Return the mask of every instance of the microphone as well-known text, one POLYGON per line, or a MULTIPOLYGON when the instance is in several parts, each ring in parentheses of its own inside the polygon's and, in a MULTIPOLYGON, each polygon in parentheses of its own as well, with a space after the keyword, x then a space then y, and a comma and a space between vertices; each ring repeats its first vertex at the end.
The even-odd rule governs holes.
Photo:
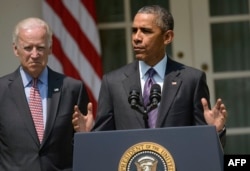
POLYGON ((133 85, 130 89, 129 98, 128 96, 128 101, 131 106, 131 108, 137 111, 143 115, 144 125, 145 123, 145 128, 149 128, 148 123, 148 117, 147 108, 146 110, 140 101, 140 91, 138 87, 134 86, 133 88, 133 85))
POLYGON ((138 87, 131 87, 130 89, 130 93, 128 99, 129 104, 130 102, 131 108, 135 109, 139 109, 138 108, 140 105, 140 95, 138 87))
POLYGON ((161 88, 159 84, 153 84, 150 91, 150 97, 149 95, 150 101, 150 108, 151 110, 157 107, 159 102, 160 102, 161 98, 161 88))

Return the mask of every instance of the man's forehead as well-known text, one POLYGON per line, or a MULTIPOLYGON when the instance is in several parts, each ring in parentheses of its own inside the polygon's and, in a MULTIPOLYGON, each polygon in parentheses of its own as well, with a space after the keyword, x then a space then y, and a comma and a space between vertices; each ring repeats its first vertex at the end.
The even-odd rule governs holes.
POLYGON ((133 24, 133 26, 138 25, 142 25, 143 27, 148 26, 156 25, 156 24, 155 20, 156 16, 152 14, 137 14, 134 19, 133 24))

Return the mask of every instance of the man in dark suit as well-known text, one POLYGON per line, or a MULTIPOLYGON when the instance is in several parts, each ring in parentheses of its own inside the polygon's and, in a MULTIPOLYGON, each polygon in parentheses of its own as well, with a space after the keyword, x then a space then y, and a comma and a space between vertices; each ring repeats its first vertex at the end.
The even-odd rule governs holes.
MULTIPOLYGON (((36 18, 28 18, 18 23, 13 34, 13 48, 15 55, 20 59, 20 66, 12 73, 0 78, 0 171, 68 171, 72 170, 73 156, 73 137, 74 131, 71 120, 73 111, 87 113, 86 109, 88 102, 88 96, 85 87, 82 82, 56 72, 47 67, 48 56, 51 52, 52 42, 52 34, 50 28, 43 20, 36 18), (33 79, 37 79, 37 86, 40 96, 41 117, 43 130, 41 139, 38 138, 38 133, 30 105, 31 101, 31 83, 33 79)), ((89 126, 85 125, 86 130, 90 130, 89 126)), ((84 116, 83 119, 87 118, 89 116, 84 116)))
MULTIPOLYGON (((134 18, 132 29, 132 43, 136 59, 134 62, 103 76, 101 88, 99 96, 97 115, 93 131, 134 129, 138 129, 148 127, 157 128, 161 127, 184 126, 203 125, 207 124, 216 126, 216 130, 223 136, 225 132, 225 125, 227 114, 226 108, 221 99, 218 99, 214 107, 210 111, 209 96, 209 91, 207 86, 205 73, 194 68, 183 65, 171 59, 166 52, 166 47, 172 42, 174 35, 173 29, 174 25, 174 21, 172 15, 162 7, 158 6, 147 6, 140 9, 137 13, 134 18), (132 89, 139 94, 138 104, 141 103, 145 108, 148 104, 143 104, 143 100, 148 99, 144 97, 144 90, 146 86, 149 75, 148 71, 150 68, 154 69, 154 74, 151 79, 161 87, 161 100, 156 110, 155 119, 153 125, 149 124, 151 111, 148 118, 143 116, 143 112, 133 109, 128 101, 132 89)), ((73 122, 78 131, 82 131, 78 125, 80 119, 77 113, 74 113, 73 122)))

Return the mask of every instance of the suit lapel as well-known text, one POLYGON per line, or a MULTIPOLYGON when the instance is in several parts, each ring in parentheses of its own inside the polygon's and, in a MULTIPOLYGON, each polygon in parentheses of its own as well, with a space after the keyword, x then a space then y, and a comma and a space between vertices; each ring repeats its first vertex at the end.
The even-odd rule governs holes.
MULTIPOLYGON (((125 78, 123 80, 123 86, 125 90, 127 95, 128 95, 127 98, 128 98, 132 87, 139 89, 140 93, 140 100, 142 103, 142 97, 140 81, 140 76, 138 67, 139 65, 137 60, 136 60, 129 66, 130 68, 126 70, 125 70, 124 74, 125 78)), ((142 114, 134 110, 134 114, 137 118, 139 123, 141 124, 141 127, 143 127, 145 126, 143 121, 142 118, 143 118, 142 114)))
POLYGON ((10 78, 9 90, 11 97, 16 105, 17 109, 17 110, 21 116, 22 119, 24 123, 27 128, 27 132, 32 136, 37 145, 41 145, 40 144, 36 131, 32 117, 30 112, 29 107, 26 96, 25 94, 21 76, 19 72, 19 67, 14 73, 12 78, 10 78))
POLYGON ((163 86, 162 97, 158 112, 159 114, 157 122, 157 127, 161 127, 162 125, 165 121, 168 114, 168 112, 180 87, 182 83, 182 81, 179 76, 180 74, 180 65, 168 58, 167 69, 165 73, 164 83, 163 86))
POLYGON ((50 133, 52 130, 56 117, 58 109, 61 92, 62 87, 61 87, 63 79, 61 78, 62 77, 50 69, 48 67, 48 87, 47 108, 47 119, 45 131, 44 138, 42 145, 45 143, 48 138, 50 133))

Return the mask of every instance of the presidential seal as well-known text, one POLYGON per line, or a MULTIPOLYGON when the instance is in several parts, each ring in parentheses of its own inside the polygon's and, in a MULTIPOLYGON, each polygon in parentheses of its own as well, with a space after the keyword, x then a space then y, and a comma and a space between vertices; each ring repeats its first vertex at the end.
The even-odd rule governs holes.
POLYGON ((151 142, 142 142, 132 146, 128 149, 125 152, 121 158, 119 163, 118 170, 119 171, 170 171, 176 171, 175 166, 174 160, 172 156, 168 150, 162 146, 158 144, 151 142))

